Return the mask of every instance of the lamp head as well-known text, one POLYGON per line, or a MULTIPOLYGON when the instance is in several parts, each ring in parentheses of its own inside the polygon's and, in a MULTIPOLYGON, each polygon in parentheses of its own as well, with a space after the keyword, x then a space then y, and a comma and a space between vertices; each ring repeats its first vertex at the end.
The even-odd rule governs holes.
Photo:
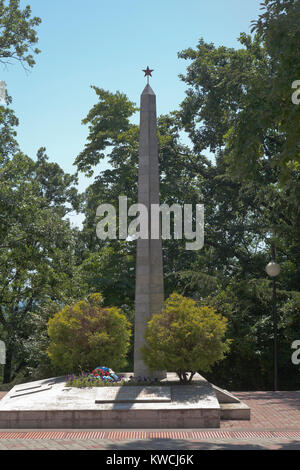
POLYGON ((267 274, 271 277, 276 277, 280 272, 280 268, 279 264, 274 261, 270 261, 266 267, 266 270, 267 274))

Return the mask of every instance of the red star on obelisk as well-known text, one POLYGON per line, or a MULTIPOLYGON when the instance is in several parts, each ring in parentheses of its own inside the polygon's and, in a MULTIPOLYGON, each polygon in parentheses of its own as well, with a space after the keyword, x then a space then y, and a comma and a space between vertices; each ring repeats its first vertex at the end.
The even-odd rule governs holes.
POLYGON ((149 69, 149 66, 146 67, 148 68, 142 71, 146 74, 143 76, 147 76, 147 82, 149 85, 149 76, 153 77, 152 76, 152 73, 154 70, 149 69))

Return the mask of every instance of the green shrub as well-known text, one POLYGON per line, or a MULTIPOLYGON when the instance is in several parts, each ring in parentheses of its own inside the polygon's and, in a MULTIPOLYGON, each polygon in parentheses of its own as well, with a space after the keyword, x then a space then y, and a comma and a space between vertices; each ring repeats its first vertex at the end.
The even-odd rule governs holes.
POLYGON ((126 317, 119 308, 113 307, 102 307, 102 298, 101 294, 93 294, 86 300, 80 301, 71 306, 67 306, 48 321, 48 332, 50 339, 50 345, 47 352, 56 371, 60 373, 78 372, 84 370, 88 371, 93 369, 98 366, 106 366, 116 370, 126 365, 126 356, 128 349, 131 332, 129 323, 126 317))
POLYGON ((190 382, 195 373, 209 371, 211 366, 216 362, 224 358, 224 354, 229 350, 229 340, 223 340, 227 325, 227 319, 216 313, 213 307, 205 306, 200 306, 193 300, 174 293, 168 299, 162 312, 153 316, 146 327, 145 340, 146 344, 142 349, 143 358, 151 370, 164 370, 176 372, 182 383, 190 382))

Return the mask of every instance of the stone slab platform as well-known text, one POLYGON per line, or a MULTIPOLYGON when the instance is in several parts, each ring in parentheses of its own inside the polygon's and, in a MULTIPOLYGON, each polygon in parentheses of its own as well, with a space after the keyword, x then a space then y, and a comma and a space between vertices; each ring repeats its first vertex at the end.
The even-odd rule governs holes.
MULTIPOLYGON (((183 386, 175 382, 161 387, 110 387, 82 389, 66 387, 64 378, 54 378, 15 386, 0 402, 0 429, 71 429, 132 428, 164 429, 177 428, 219 428, 221 409, 211 384, 201 377, 195 384, 183 386), (112 400, 112 394, 116 399, 112 400)), ((168 381, 172 379, 172 375, 168 373, 168 381)))
POLYGON ((96 395, 95 404, 107 403, 162 403, 171 402, 171 388, 168 386, 154 386, 150 387, 136 386, 132 386, 128 387, 108 387, 98 388, 96 395))

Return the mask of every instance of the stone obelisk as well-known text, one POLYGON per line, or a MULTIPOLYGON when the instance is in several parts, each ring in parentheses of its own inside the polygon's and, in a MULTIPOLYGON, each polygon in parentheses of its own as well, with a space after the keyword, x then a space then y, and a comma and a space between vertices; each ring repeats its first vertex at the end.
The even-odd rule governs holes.
POLYGON ((151 204, 159 204, 159 175, 156 112, 156 97, 149 84, 149 77, 152 71, 148 67, 144 72, 148 82, 141 96, 140 113, 139 171, 138 176, 138 203, 142 204, 148 208, 148 239, 137 239, 136 271, 135 312, 134 362, 134 376, 153 377, 164 378, 167 374, 163 371, 150 371, 143 360, 140 349, 144 344, 144 335, 147 323, 151 318, 153 314, 160 312, 163 306, 164 298, 162 249, 161 235, 158 239, 151 239, 151 204))

